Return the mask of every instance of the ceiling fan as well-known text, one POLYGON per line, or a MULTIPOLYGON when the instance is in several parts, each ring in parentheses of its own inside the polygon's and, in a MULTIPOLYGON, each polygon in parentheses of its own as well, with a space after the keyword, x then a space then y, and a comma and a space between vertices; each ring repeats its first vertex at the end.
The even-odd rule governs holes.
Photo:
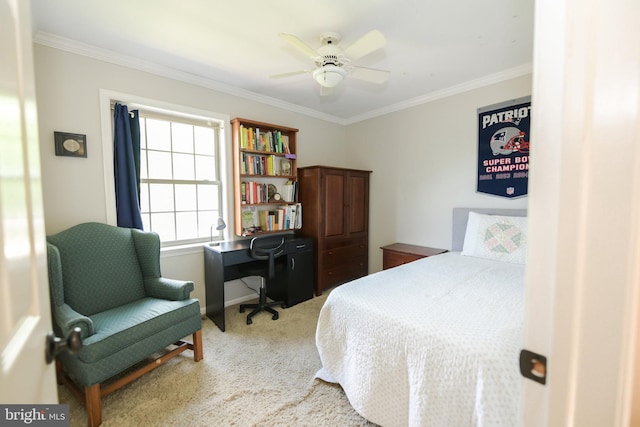
POLYGON ((321 46, 316 51, 295 35, 287 33, 280 33, 279 36, 314 61, 316 69, 303 70, 273 75, 269 78, 283 78, 301 74, 312 73, 314 80, 321 85, 321 95, 326 95, 348 76, 357 79, 380 84, 385 82, 389 75, 389 71, 351 65, 351 62, 367 55, 383 47, 387 41, 384 36, 379 30, 372 30, 344 49, 338 45, 341 39, 339 34, 332 32, 325 32, 320 35, 321 46))

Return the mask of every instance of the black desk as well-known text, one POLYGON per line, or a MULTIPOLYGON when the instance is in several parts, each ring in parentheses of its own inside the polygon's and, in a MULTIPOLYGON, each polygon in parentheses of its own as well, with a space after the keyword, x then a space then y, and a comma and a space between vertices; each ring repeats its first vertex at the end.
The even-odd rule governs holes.
MULTIPOLYGON (((204 245, 206 304, 206 314, 224 333, 225 329, 224 282, 248 276, 246 272, 247 267, 263 267, 266 275, 268 266, 266 261, 257 261, 251 258, 249 250, 250 239, 222 243, 216 246, 204 245)), ((313 239, 307 238, 301 238, 294 235, 286 235, 285 240, 285 253, 275 260, 278 266, 274 280, 267 286, 267 295, 274 300, 283 300, 288 307, 313 297, 314 277, 313 239)))

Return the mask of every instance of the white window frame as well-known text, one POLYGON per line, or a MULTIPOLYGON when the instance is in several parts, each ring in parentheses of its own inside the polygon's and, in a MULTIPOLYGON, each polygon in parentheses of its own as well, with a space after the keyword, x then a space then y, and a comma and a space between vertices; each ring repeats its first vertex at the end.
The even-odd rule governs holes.
MULTIPOLYGON (((100 94, 100 104, 102 131, 102 142, 106 211, 106 223, 117 226, 117 219, 115 195, 115 185, 113 159, 114 154, 113 147, 113 126, 111 105, 113 100, 128 105, 130 109, 140 108, 165 115, 208 120, 217 124, 219 133, 218 138, 220 143, 218 152, 219 158, 219 177, 222 188, 220 210, 222 218, 227 222, 227 227, 223 232, 222 240, 229 240, 229 231, 234 225, 229 223, 229 206, 228 199, 230 192, 229 186, 232 185, 230 162, 228 154, 230 150, 230 135, 225 131, 231 118, 227 115, 213 112, 127 94, 101 89, 100 94)), ((192 249, 201 250, 202 242, 180 246, 163 246, 162 251, 179 251, 192 249)))

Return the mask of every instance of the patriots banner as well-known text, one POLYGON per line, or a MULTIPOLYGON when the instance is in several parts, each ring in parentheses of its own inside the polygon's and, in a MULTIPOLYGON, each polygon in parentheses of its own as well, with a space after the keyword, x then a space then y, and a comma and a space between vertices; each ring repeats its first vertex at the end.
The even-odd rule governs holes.
POLYGON ((529 139, 531 112, 531 97, 526 97, 485 107, 478 109, 478 155, 477 192, 510 198, 514 198, 527 195, 528 185, 529 155, 530 144, 529 139))

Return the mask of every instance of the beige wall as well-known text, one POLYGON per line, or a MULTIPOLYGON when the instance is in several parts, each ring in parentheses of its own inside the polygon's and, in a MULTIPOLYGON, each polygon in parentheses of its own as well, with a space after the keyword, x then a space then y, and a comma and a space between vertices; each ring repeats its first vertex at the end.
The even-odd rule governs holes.
POLYGON ((348 155, 357 167, 372 170, 371 187, 370 270, 375 271, 382 269, 382 255, 379 246, 399 242, 450 249, 451 245, 452 208, 461 206, 511 208, 527 208, 527 197, 511 199, 476 193, 477 147, 477 109, 486 106, 531 94, 531 76, 529 75, 434 101, 401 111, 348 126, 348 155))
MULTIPOLYGON (((401 242, 450 248, 451 232, 451 208, 455 206, 503 207, 526 208, 526 198, 512 200, 477 194, 475 188, 477 147, 476 108, 531 94, 530 75, 474 90, 348 126, 344 126, 198 86, 36 44, 34 48, 40 132, 46 231, 51 234, 83 221, 106 221, 106 214, 99 100, 100 89, 129 94, 227 115, 231 118, 238 116, 298 128, 299 166, 320 164, 373 170, 371 185, 370 272, 381 270, 381 253, 379 246, 394 242, 401 242), (55 157, 53 135, 54 130, 87 134, 88 159, 55 157)), ((162 255, 162 273, 168 277, 194 280, 196 285, 195 297, 200 298, 204 307, 204 272, 202 250, 177 256, 162 255)), ((243 289, 228 289, 227 301, 243 297, 243 289)))
POLYGON ((100 89, 129 94, 151 99, 227 115, 231 118, 239 116, 266 122, 276 123, 300 129, 298 141, 299 148, 300 166, 310 162, 345 163, 344 144, 346 129, 342 126, 197 86, 51 48, 35 44, 34 49, 41 144, 42 169, 44 178, 44 197, 47 233, 54 233, 83 221, 106 221, 99 97, 100 89), (53 131, 60 131, 87 134, 88 159, 56 157, 54 153, 53 131))

